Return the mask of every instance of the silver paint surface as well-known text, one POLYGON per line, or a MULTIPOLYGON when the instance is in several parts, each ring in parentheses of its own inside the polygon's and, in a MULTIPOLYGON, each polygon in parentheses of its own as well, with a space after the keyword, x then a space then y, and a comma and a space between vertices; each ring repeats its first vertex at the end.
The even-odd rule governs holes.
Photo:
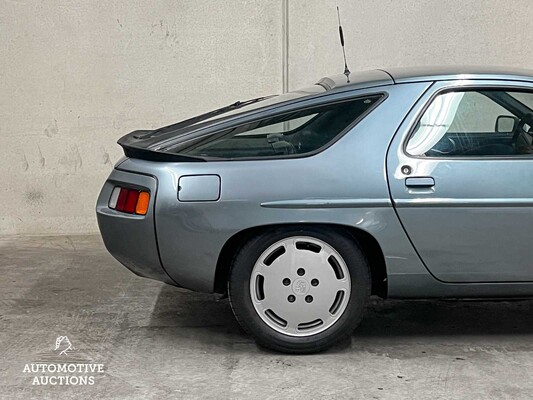
MULTIPOLYGON (((153 211, 161 267, 177 284, 193 290, 213 292, 217 262, 223 246, 235 235, 249 228, 298 223, 342 225, 365 231, 377 240, 386 259, 388 297, 477 297, 533 295, 533 269, 529 264, 531 234, 533 189, 525 183, 533 179, 530 159, 471 160, 421 159, 404 155, 403 146, 411 127, 426 104, 437 91, 449 87, 495 86, 533 89, 533 79, 517 72, 499 76, 494 69, 474 76, 471 72, 460 76, 449 70, 439 70, 433 81, 427 79, 429 72, 421 74, 417 81, 414 73, 390 71, 397 83, 392 85, 392 77, 381 86, 375 86, 375 79, 384 79, 385 71, 371 76, 368 88, 361 81, 348 86, 338 77, 328 78, 334 89, 323 94, 333 101, 370 93, 387 93, 387 99, 332 146, 314 156, 292 159, 231 161, 196 163, 154 162, 136 159, 125 159, 116 169, 152 176, 158 181, 158 189, 153 211), (209 202, 178 202, 176 195, 180 178, 188 175, 219 175, 221 180, 220 199, 209 202), (409 164, 412 170, 410 177, 432 177, 435 187, 406 187, 401 167, 409 164)), ((99 201, 99 214, 105 211, 105 194, 99 201)), ((107 244, 120 239, 103 235, 107 244)), ((119 240, 139 244, 126 235, 119 240)), ((304 103, 324 101, 318 96, 304 103)), ((122 224, 129 225, 134 221, 128 220, 122 224)), ((114 223, 107 218, 103 223, 114 223)))
POLYGON ((407 118, 393 141, 387 162, 391 192, 399 216, 409 236, 427 267, 436 278, 444 282, 533 282, 533 269, 530 246, 533 240, 533 186, 528 182, 533 182, 533 157, 514 157, 425 158, 408 156, 402 148, 407 139, 412 124, 423 105, 439 90, 453 88, 476 88, 509 87, 533 91, 533 83, 480 80, 476 81, 448 81, 438 82, 427 92, 407 118), (417 177, 433 177, 435 184, 432 188, 406 188, 406 179, 417 177), (413 172, 407 176, 401 172, 402 166, 409 166, 413 172))
POLYGON ((183 202, 192 201, 215 201, 219 199, 220 195, 220 177, 217 175, 189 175, 180 177, 178 184, 178 200, 183 202))

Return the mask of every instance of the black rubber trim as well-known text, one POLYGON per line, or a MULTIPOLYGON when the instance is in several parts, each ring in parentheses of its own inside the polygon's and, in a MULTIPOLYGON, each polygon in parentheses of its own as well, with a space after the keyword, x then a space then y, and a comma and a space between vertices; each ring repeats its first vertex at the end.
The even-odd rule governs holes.
POLYGON ((141 159, 150 161, 173 162, 206 162, 206 160, 202 158, 195 157, 191 157, 178 154, 168 153, 159 152, 151 150, 138 148, 118 142, 118 144, 122 146, 125 156, 132 158, 141 159))

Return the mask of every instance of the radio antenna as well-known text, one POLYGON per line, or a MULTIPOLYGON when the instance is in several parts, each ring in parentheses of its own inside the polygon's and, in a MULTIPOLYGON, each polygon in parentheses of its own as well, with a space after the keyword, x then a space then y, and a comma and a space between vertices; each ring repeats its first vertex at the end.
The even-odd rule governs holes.
POLYGON ((351 73, 347 65, 345 49, 344 40, 343 30, 341 24, 339 7, 337 5, 337 10, 339 26, 339 32, 340 40, 342 48, 344 60, 344 73, 342 73, 346 76, 347 80, 347 83, 350 83, 349 75, 351 73))

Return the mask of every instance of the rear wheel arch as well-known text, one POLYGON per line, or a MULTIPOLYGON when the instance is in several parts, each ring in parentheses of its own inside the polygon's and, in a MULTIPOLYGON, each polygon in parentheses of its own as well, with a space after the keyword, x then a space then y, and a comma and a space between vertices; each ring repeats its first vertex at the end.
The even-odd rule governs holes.
POLYGON ((351 226, 334 224, 321 224, 307 223, 305 224, 277 224, 254 227, 243 230, 237 233, 227 240, 220 253, 217 262, 215 275, 214 290, 215 293, 225 293, 227 289, 227 285, 230 269, 234 258, 242 246, 252 238, 268 230, 282 228, 308 227, 310 226, 328 229, 332 229, 343 235, 347 236, 356 241, 366 257, 370 267, 372 283, 372 294, 377 295, 383 298, 387 298, 387 273, 385 259, 379 242, 368 232, 351 226))

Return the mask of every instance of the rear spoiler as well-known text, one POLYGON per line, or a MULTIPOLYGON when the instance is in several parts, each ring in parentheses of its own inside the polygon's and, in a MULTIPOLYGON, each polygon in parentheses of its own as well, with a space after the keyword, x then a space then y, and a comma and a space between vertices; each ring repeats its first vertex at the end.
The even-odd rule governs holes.
POLYGON ((149 136, 152 131, 144 130, 136 130, 120 138, 117 143, 122 147, 125 155, 127 157, 152 161, 181 162, 205 162, 206 160, 200 157, 188 156, 151 150, 147 145, 146 140, 143 140, 143 137, 149 136))
POLYGON ((259 102, 275 96, 265 96, 245 101, 238 101, 227 106, 193 117, 177 123, 153 130, 136 130, 120 138, 117 143, 122 147, 126 156, 129 157, 155 161, 198 162, 205 162, 206 160, 200 157, 160 152, 152 148, 168 137, 176 137, 190 132, 196 128, 201 127, 201 123, 208 124, 207 120, 222 115, 226 112, 236 110, 242 107, 259 102))

